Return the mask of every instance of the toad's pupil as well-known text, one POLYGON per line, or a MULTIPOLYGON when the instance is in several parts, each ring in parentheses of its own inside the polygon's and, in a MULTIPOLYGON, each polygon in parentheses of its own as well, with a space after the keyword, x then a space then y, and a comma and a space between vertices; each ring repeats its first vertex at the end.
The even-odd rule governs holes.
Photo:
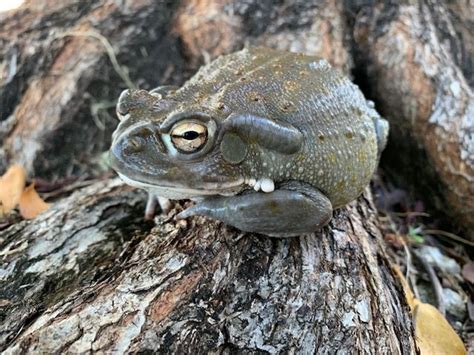
POLYGON ((187 140, 193 140, 199 137, 199 133, 195 131, 185 131, 182 137, 187 140))

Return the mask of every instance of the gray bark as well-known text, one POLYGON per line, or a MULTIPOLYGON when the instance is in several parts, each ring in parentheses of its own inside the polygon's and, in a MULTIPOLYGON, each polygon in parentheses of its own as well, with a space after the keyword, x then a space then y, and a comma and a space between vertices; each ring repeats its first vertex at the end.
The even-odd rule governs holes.
POLYGON ((319 233, 288 239, 273 239, 239 232, 220 223, 200 218, 177 222, 174 217, 182 208, 179 204, 166 216, 160 216, 154 228, 140 222, 144 195, 114 180, 98 183, 74 193, 34 220, 21 222, 3 232, 0 294, 3 310, 0 343, 5 353, 44 352, 103 352, 154 351, 181 353, 240 351, 278 353, 295 351, 301 353, 326 353, 359 351, 374 353, 413 353, 415 349, 410 318, 403 295, 391 271, 369 191, 346 209, 338 210, 332 223, 319 233))

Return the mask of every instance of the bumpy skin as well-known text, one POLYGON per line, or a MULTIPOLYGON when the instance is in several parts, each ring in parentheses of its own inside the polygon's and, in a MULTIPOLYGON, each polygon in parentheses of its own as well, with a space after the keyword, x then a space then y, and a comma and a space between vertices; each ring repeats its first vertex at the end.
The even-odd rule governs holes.
POLYGON ((304 55, 261 48, 249 48, 217 59, 203 68, 180 89, 162 87, 151 93, 141 90, 124 92, 119 100, 117 110, 122 120, 115 133, 111 150, 111 164, 126 182, 149 190, 157 195, 170 198, 191 198, 201 200, 196 206, 182 213, 182 218, 195 214, 204 214, 224 221, 241 229, 276 236, 291 236, 314 231, 330 221, 333 209, 342 206, 359 196, 369 182, 387 138, 388 125, 365 99, 359 89, 324 60, 304 55), (208 127, 208 141, 197 153, 183 154, 175 151, 169 137, 170 129, 183 120, 203 121, 208 127), (249 190, 255 181, 268 193, 249 190))

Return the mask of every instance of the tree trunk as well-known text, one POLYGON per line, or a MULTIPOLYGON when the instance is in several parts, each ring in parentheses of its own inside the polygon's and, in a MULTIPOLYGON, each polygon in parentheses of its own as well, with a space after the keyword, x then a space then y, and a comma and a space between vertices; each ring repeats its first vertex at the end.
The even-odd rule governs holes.
POLYGON ((276 239, 239 232, 220 223, 198 218, 177 222, 173 217, 182 209, 179 204, 168 215, 159 217, 156 227, 141 223, 144 194, 112 180, 94 184, 61 201, 34 221, 21 222, 3 232, 3 270, 0 297, 4 311, 0 342, 7 353, 42 352, 77 352, 98 351, 111 352, 146 351, 189 352, 226 351, 328 353, 369 350, 374 353, 413 353, 415 349, 411 322, 403 295, 390 269, 369 191, 346 209, 337 211, 331 224, 318 233, 289 239, 276 239))
POLYGON ((70 176, 96 175, 100 165, 95 157, 110 146, 111 133, 117 123, 115 116, 115 102, 122 89, 136 85, 149 89, 160 81, 183 82, 183 59, 178 51, 179 45, 176 37, 171 35, 170 24, 174 7, 173 1, 99 1, 95 0, 39 1, 30 0, 24 9, 19 9, 13 14, 0 20, 0 52, 2 79, 0 87, 0 138, 3 142, 0 152, 0 167, 15 162, 25 167, 32 177, 54 179, 70 176), (134 84, 128 77, 134 77, 134 84))
MULTIPOLYGON (((382 234, 370 190, 346 208, 335 211, 331 224, 318 233, 289 239, 276 239, 245 233, 201 217, 178 222, 174 217, 182 208, 179 204, 165 216, 156 217, 155 224, 142 221, 145 195, 112 179, 93 183, 70 196, 57 199, 52 208, 34 220, 19 222, 0 232, 0 349, 9 353, 115 351, 203 352, 332 353, 338 352, 416 353, 411 316, 384 249, 382 234)), ((106 0, 32 1, 7 17, 0 14, 0 169, 16 161, 26 167, 31 177, 55 180, 102 175, 104 170, 100 155, 110 144, 115 101, 121 90, 130 85, 147 89, 164 84, 181 84, 203 61, 241 48, 244 42, 320 55, 348 74, 352 73, 392 123, 391 149, 398 149, 401 135, 410 133, 402 143, 429 157, 427 179, 436 186, 472 179, 472 171, 462 149, 471 149, 447 120, 445 133, 426 123, 433 114, 428 103, 450 106, 450 100, 437 92, 447 89, 438 70, 417 89, 406 82, 406 75, 427 62, 413 63, 413 52, 401 52, 402 69, 388 65, 384 51, 392 50, 384 31, 406 25, 407 46, 425 45, 418 21, 427 21, 430 36, 439 36, 427 5, 393 7, 387 19, 378 5, 357 6, 335 1, 281 1, 276 4, 254 0, 113 1, 106 0), (419 139, 425 132, 450 141, 437 158, 428 139, 419 139), (435 173, 453 151, 454 179, 435 173), (431 92, 435 101, 419 102, 412 96, 426 94, 421 89, 431 92), (398 105, 406 106, 397 120, 398 105)), ((453 107, 457 118, 469 132, 469 88, 463 78, 469 68, 464 57, 449 58, 449 51, 432 54, 437 68, 450 65, 450 82, 459 84, 459 99, 453 107)), ((470 192, 473 185, 458 183, 458 192, 440 190, 439 199, 449 202, 455 216, 468 227, 469 219, 452 196, 470 192)), ((438 2, 447 21, 464 12, 438 2)), ((469 35, 459 20, 453 30, 453 44, 460 34, 469 35)), ((433 40, 427 43, 437 50, 438 41, 433 40)), ((462 50, 472 51, 472 44, 462 50)))
POLYGON ((468 2, 458 1, 456 6, 450 4, 468 19, 461 22, 450 8, 436 1, 420 1, 419 6, 386 4, 378 7, 366 8, 355 17, 354 35, 357 47, 356 62, 365 63, 358 68, 363 68, 367 89, 376 102, 381 114, 390 120, 392 131, 389 148, 386 155, 387 168, 393 175, 410 182, 424 198, 444 214, 444 220, 452 218, 451 224, 459 224, 474 241, 474 96, 468 82, 474 78, 473 66, 474 49, 472 45, 473 36, 459 31, 473 27, 474 9, 468 2))

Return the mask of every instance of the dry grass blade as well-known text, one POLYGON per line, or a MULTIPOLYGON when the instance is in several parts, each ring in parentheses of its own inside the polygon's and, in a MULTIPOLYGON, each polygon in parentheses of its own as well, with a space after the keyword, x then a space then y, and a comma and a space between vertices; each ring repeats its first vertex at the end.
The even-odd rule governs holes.
POLYGON ((428 229, 423 231, 424 234, 429 234, 437 236, 445 237, 456 241, 474 247, 474 242, 472 242, 461 237, 455 234, 441 230, 434 230, 428 229))

